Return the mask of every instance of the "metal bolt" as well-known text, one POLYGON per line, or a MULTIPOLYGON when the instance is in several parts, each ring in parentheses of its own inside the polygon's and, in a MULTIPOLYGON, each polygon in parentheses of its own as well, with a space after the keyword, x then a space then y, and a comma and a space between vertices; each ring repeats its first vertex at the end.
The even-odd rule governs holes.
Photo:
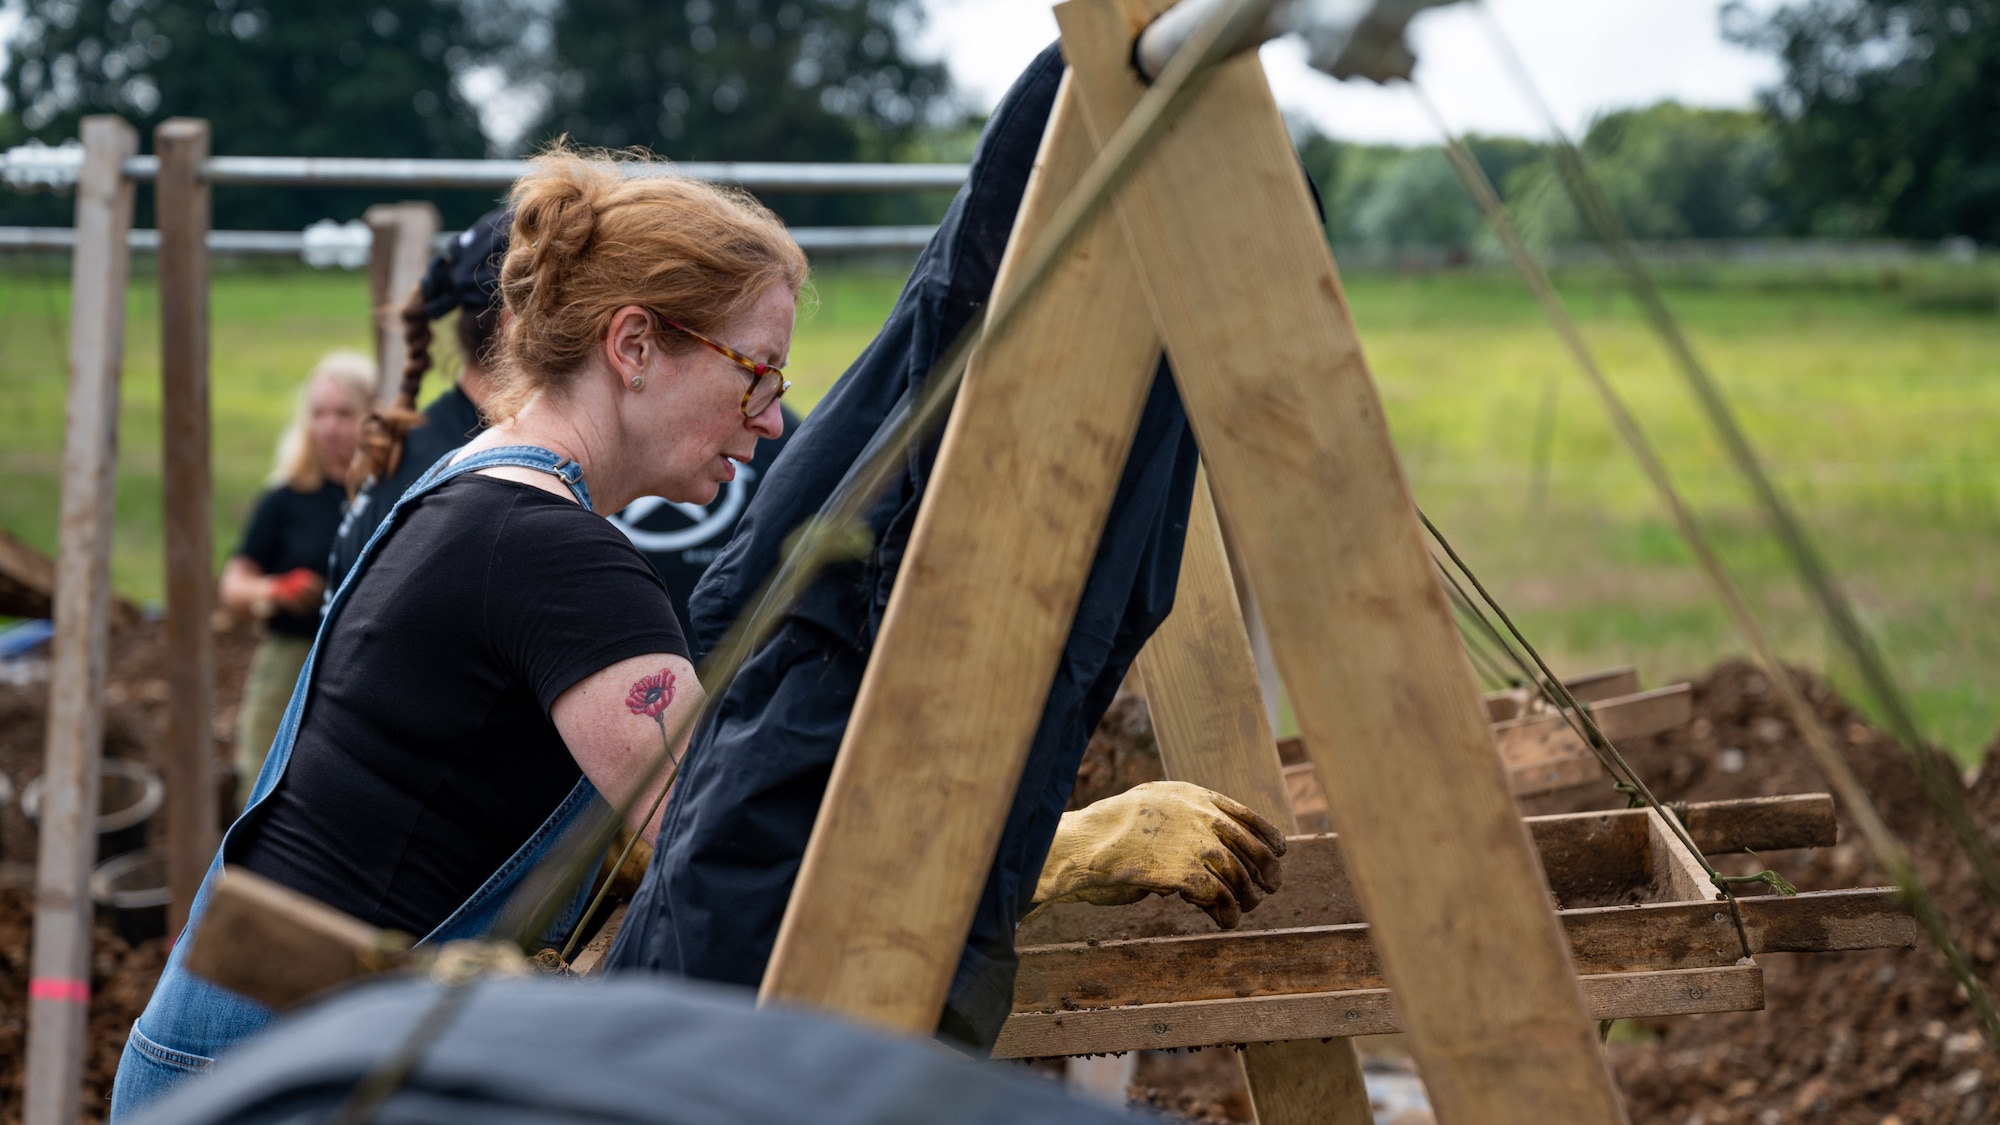
POLYGON ((1170 1029, 1170 1025, 1165 1022, 1153 1024, 1153 1030, 1155 1034, 1165 1035, 1170 1029))

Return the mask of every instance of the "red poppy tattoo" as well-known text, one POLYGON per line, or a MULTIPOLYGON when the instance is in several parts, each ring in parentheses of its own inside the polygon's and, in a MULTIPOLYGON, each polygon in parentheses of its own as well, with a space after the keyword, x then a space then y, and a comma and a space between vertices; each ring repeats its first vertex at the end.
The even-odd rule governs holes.
POLYGON ((676 679, 671 670, 663 668, 659 673, 643 677, 634 684, 627 696, 626 705, 633 714, 646 716, 662 722, 661 717, 674 698, 676 679))

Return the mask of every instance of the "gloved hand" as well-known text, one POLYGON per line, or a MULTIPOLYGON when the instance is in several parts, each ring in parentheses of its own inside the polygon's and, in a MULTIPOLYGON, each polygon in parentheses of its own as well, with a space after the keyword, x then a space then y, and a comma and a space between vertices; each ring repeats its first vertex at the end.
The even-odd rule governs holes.
POLYGON ((1280 883, 1280 858, 1286 847, 1283 834, 1275 826, 1236 800, 1191 784, 1167 781, 1147 783, 1063 816, 1035 890, 1036 912, 1055 902, 1087 902, 1101 906, 1134 903, 1151 894, 1176 894, 1208 913, 1222 929, 1230 929, 1280 883))
POLYGON ((299 567, 271 578, 267 586, 268 598, 277 605, 295 613, 306 613, 317 607, 324 593, 324 578, 306 567, 299 567))

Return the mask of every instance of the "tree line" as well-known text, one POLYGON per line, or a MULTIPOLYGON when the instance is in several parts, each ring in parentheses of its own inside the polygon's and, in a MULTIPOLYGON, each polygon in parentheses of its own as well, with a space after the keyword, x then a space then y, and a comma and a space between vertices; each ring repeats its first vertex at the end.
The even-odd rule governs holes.
MULTIPOLYGON (((209 117, 222 153, 469 157, 496 152, 494 104, 515 109, 506 143, 526 151, 556 136, 613 148, 638 144, 681 159, 834 160, 964 159, 978 123, 954 94, 944 68, 911 52, 922 0, 17 0, 23 17, 5 51, 0 146, 73 136, 82 114, 116 111, 146 130, 170 113, 209 117), (466 91, 480 81, 504 94, 481 113, 466 91)), ((1779 58, 1784 74, 1753 111, 1713 110, 1667 103, 1600 116, 1580 143, 1632 232, 1640 238, 1861 237, 2000 239, 2000 0, 1794 0, 1775 9, 1731 5, 1723 15, 1729 37, 1779 58)), ((1389 249, 1423 247, 1470 252, 1482 237, 1480 220, 1438 149, 1354 145, 1305 134, 1300 153, 1323 193, 1335 242, 1389 249)), ((1586 237, 1542 147, 1517 138, 1472 137, 1469 144, 1532 238, 1554 244, 1586 237)), ((218 226, 295 229, 321 217, 352 217, 379 193, 217 190, 218 226)), ((935 216, 942 199, 803 197, 770 201, 792 222, 905 222, 935 216)), ((66 222, 65 201, 0 193, 0 222, 66 222)), ((494 201, 476 193, 438 193, 448 223, 465 222, 494 201)))
MULTIPOLYGON (((1578 143, 1631 234, 1642 239, 1734 239, 1784 237, 1943 239, 1955 237, 2000 244, 2000 4, 1989 0, 1807 0, 1758 15, 1737 3, 1724 10, 1725 31, 1734 41, 1778 55, 1784 76, 1753 111, 1695 108, 1668 102, 1601 115, 1578 143)), ((1327 200, 1328 234, 1336 243, 1392 251, 1420 248, 1471 254, 1485 243, 1482 220, 1439 149, 1351 145, 1310 134, 1301 139, 1301 154, 1327 200)), ((1591 240, 1543 146, 1513 138, 1471 137, 1468 145, 1529 238, 1547 245, 1591 240)))

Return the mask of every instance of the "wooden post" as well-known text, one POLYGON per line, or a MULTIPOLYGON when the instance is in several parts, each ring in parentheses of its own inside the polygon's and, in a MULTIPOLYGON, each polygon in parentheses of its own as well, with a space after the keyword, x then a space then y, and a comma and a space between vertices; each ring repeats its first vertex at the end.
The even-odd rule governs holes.
POLYGON ((405 339, 400 310, 410 290, 422 277, 432 257, 432 241, 440 229, 441 219, 435 205, 422 201, 375 205, 364 211, 364 219, 373 234, 369 266, 371 310, 375 326, 380 400, 386 404, 396 397, 405 360, 405 339))
MULTIPOLYGON (((1259 672, 1239 605, 1224 541, 1204 473, 1195 489, 1173 611, 1143 649, 1137 662, 1166 777, 1203 786, 1239 799, 1291 835, 1298 829, 1261 689, 1259 672)), ((1313 1040, 1249 1043, 1239 1057, 1260 1125, 1369 1125, 1373 1118, 1357 1055, 1349 1038, 1325 1043, 1313 1040)))
POLYGON ((29 1125, 70 1125, 79 1117, 79 1087, 88 1013, 92 908, 87 881, 95 859, 98 774, 104 723, 103 702, 110 596, 110 548, 115 480, 117 421, 134 192, 121 163, 137 151, 136 130, 117 116, 90 116, 80 122, 85 157, 77 187, 69 365, 52 657, 29 998, 24 1121, 29 1125))
POLYGON ((159 253, 166 586, 165 636, 169 695, 165 763, 170 932, 179 932, 218 843, 218 817, 213 730, 215 657, 211 615, 215 578, 212 563, 211 452, 209 393, 209 258, 206 241, 211 215, 209 189, 201 170, 211 148, 208 122, 174 117, 156 127, 154 142, 160 165, 156 196, 159 253))
MULTIPOLYGON (((957 398, 919 516, 763 981, 762 998, 829 1009, 870 1024, 915 1034, 933 1032, 946 995, 1156 368, 1158 344, 1115 224, 1104 214, 1077 238, 1057 269, 1003 335, 982 342, 957 398)), ((1066 81, 1057 101, 993 292, 997 301, 1017 282, 1013 271, 1094 152, 1066 81)))
MULTIPOLYGON (((1507 789, 1467 659, 1425 549, 1384 418, 1290 140, 1254 53, 1221 64, 1114 201, 1200 443, 1217 505, 1228 513, 1309 753, 1326 790, 1346 861, 1441 1123, 1623 1122, 1623 1110, 1589 1020, 1539 864, 1507 789)), ((1143 93, 1129 59, 1134 38, 1166 0, 1072 0, 1056 8, 1073 85, 1097 137, 1107 136, 1143 93)))

